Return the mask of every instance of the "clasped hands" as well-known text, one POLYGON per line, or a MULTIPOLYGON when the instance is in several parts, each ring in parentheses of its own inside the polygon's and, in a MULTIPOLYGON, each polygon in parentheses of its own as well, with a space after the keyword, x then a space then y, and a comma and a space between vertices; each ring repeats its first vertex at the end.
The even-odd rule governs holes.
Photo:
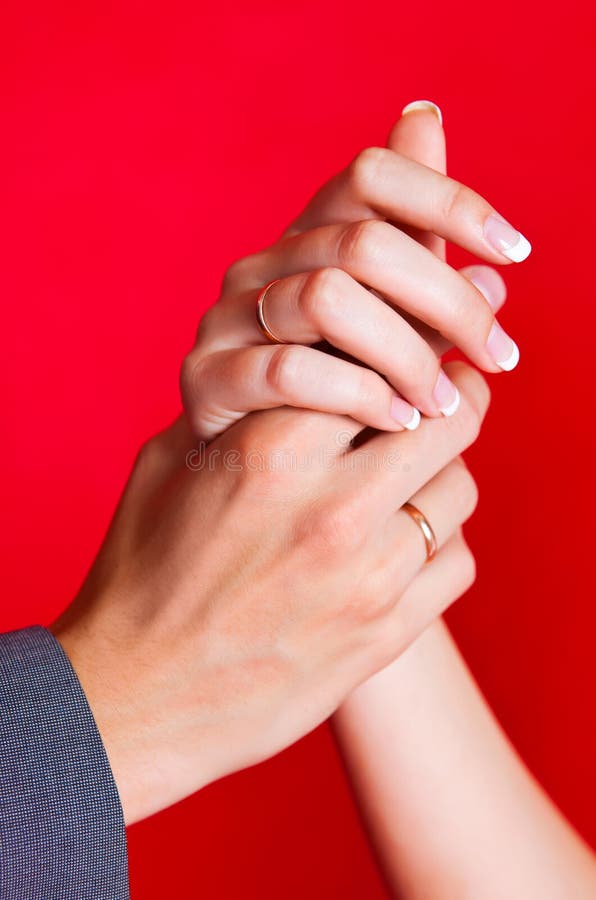
POLYGON ((272 756, 327 719, 356 686, 391 662, 474 581, 475 563, 460 528, 475 508, 478 490, 460 455, 477 437, 490 399, 485 379, 467 363, 441 364, 441 355, 453 344, 486 373, 510 369, 517 363, 518 348, 494 318, 505 298, 504 280, 492 266, 474 265, 457 272, 445 262, 445 238, 497 266, 520 260, 530 251, 526 240, 477 193, 446 176, 444 131, 433 106, 417 104, 395 123, 386 148, 368 148, 317 192, 300 216, 271 247, 234 263, 226 272, 219 301, 202 317, 195 346, 182 365, 181 386, 186 414, 143 446, 102 547, 76 599, 51 628, 67 652, 83 686, 104 740, 128 824, 159 810, 222 776, 272 756), (420 530, 400 506, 412 501, 432 523, 440 550, 428 566, 420 530), (267 296, 267 320, 287 344, 268 344, 255 323, 255 298, 264 284, 279 278, 267 296), (205 443, 201 466, 187 462, 198 440, 205 443))

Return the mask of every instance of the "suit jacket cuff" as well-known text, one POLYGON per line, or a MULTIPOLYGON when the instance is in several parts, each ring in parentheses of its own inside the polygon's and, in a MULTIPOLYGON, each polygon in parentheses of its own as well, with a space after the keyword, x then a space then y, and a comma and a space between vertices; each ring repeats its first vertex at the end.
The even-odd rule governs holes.
POLYGON ((0 635, 0 896, 5 900, 37 896, 46 900, 126 900, 129 896, 126 833, 120 800, 103 743, 81 685, 62 647, 50 631, 37 625, 0 635))

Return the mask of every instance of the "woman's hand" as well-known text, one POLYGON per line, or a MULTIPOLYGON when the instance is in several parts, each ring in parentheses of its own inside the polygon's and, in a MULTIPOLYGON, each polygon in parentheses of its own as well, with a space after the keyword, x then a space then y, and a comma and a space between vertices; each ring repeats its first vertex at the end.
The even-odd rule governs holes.
POLYGON ((149 815, 222 776, 273 755, 325 720, 352 689, 395 657, 468 586, 474 575, 473 560, 458 531, 477 501, 474 481, 456 456, 475 439, 488 404, 488 390, 480 373, 456 362, 447 369, 462 398, 458 417, 425 420, 416 432, 380 433, 355 447, 352 440, 362 429, 352 418, 286 408, 254 413, 237 423, 198 456, 185 418, 146 444, 139 457, 102 548, 76 601, 52 627, 71 659, 93 711, 110 760, 128 823, 149 815), (420 530, 400 505, 410 498, 424 510, 436 532, 440 551, 432 564, 443 585, 425 604, 408 602, 406 591, 425 563, 426 551, 420 530))
MULTIPOLYGON (((391 432, 418 426, 419 410, 428 416, 452 415, 458 404, 457 391, 441 367, 438 356, 449 342, 457 345, 483 370, 493 372, 513 368, 518 358, 517 347, 496 322, 494 314, 505 299, 505 287, 499 274, 488 266, 472 266, 457 272, 433 252, 432 242, 416 240, 421 228, 453 241, 489 261, 500 264, 525 258, 530 248, 524 238, 502 220, 484 199, 467 187, 392 149, 368 147, 342 172, 321 188, 301 215, 271 247, 233 263, 225 275, 220 300, 202 317, 195 346, 183 364, 181 383, 183 399, 195 435, 208 441, 250 410, 290 405, 349 415, 361 423, 391 432), (281 279, 268 291, 264 305, 268 326, 286 345, 269 344, 257 326, 255 308, 259 290, 274 279, 281 279), (358 362, 338 358, 313 346, 322 341, 358 362)), ((438 118, 429 111, 409 114, 428 117, 429 140, 444 145, 444 133, 438 118)))
MULTIPOLYGON (((592 854, 529 774, 494 718, 440 617, 395 661, 357 688, 342 704, 331 719, 339 750, 356 795, 357 803, 392 895, 410 899, 433 896, 434 900, 465 896, 490 900, 539 897, 543 900, 595 896, 596 870, 592 854)), ((430 116, 420 113, 400 119, 390 135, 390 145, 398 152, 445 172, 445 149, 430 116)), ((426 606, 433 595, 443 593, 449 561, 446 557, 443 566, 427 565, 403 595, 399 603, 426 606)), ((445 241, 435 235, 418 231, 415 238, 443 258, 445 241)))

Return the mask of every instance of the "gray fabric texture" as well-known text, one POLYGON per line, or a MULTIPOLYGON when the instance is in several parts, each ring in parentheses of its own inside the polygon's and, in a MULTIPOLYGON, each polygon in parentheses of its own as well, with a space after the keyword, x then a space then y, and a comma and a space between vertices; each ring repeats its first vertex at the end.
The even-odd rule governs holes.
POLYGON ((49 630, 39 624, 0 635, 0 900, 129 900, 126 834, 120 799, 102 740, 80 683, 61 645, 49 630))

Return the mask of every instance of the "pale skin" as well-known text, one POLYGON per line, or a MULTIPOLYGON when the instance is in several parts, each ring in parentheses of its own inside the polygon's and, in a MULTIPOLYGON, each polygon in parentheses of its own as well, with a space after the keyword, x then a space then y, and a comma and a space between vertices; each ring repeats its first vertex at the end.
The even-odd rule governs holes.
MULTIPOLYGON (((422 900, 509 900, 514 897, 532 900, 589 900, 596 895, 596 874, 593 854, 532 777, 497 723, 443 622, 439 619, 396 661, 359 688, 347 699, 333 718, 333 726, 367 829, 392 896, 422 900)), ((409 593, 420 600, 437 586, 428 566, 428 583, 421 575, 409 593)))
MULTIPOLYGON (((540 787, 519 758, 484 699, 442 620, 434 622, 408 652, 359 688, 347 699, 333 718, 334 731, 389 887, 397 897, 442 900, 509 900, 517 897, 562 900, 596 897, 596 866, 593 854, 540 787)), ((389 139, 397 151, 445 172, 445 147, 441 129, 429 113, 416 112, 398 122, 389 139)), ((420 598, 438 587, 430 564, 409 591, 420 598)), ((444 258, 444 242, 432 235, 418 236, 444 258)))
MULTIPOLYGON (((470 582, 474 564, 459 528, 476 503, 474 481, 456 457, 475 439, 488 404, 488 388, 478 373, 462 365, 448 367, 450 383, 457 387, 461 399, 457 417, 426 419, 416 431, 382 432, 355 448, 348 441, 363 434, 364 423, 339 412, 284 408, 245 414, 208 446, 208 465, 196 472, 184 462, 194 441, 184 418, 149 442, 141 453, 100 553, 76 600, 52 628, 73 661, 98 722, 117 782, 127 823, 147 816, 226 774, 274 754, 328 717, 356 685, 397 656, 470 582), (425 562, 419 530, 400 506, 423 490, 435 510, 435 527, 441 546, 436 569, 445 566, 443 587, 427 609, 397 602, 425 562), (306 469, 256 470, 248 464, 255 449, 269 458, 281 445, 301 457, 313 457, 306 469), (327 465, 316 464, 319 450, 325 451, 327 465)), ((236 263, 227 280, 242 268, 236 263)))
POLYGON ((223 776, 272 756, 324 721, 356 686, 397 657, 472 581, 475 565, 459 529, 477 502, 474 481, 457 456, 475 440, 488 405, 488 389, 481 375, 462 363, 447 368, 462 397, 458 417, 425 420, 416 432, 379 433, 355 448, 349 440, 362 432, 362 425, 347 417, 285 407, 246 416, 209 445, 205 465, 197 469, 186 464, 193 441, 184 417, 146 444, 138 459, 101 550, 77 598, 51 628, 69 655, 94 713, 114 773, 127 824, 150 815, 223 776), (409 498, 431 510, 440 548, 435 571, 444 573, 440 591, 413 607, 403 596, 426 562, 418 528, 400 506, 409 498), (281 451, 287 450, 297 464, 275 467, 281 451))
MULTIPOLYGON (((221 300, 202 324, 196 349, 186 362, 182 380, 189 420, 198 436, 213 440, 207 452, 237 451, 245 465, 241 474, 216 461, 212 471, 191 472, 183 461, 192 439, 183 420, 147 444, 136 466, 107 539, 77 600, 53 627, 77 669, 104 739, 129 823, 150 814, 223 775, 270 756, 325 719, 344 701, 334 723, 391 884, 411 897, 564 896, 544 893, 532 860, 548 852, 566 872, 555 885, 589 886, 592 875, 584 847, 531 782, 495 727, 486 727, 487 713, 440 624, 428 627, 474 580, 474 562, 460 531, 476 502, 475 483, 457 456, 476 436, 489 399, 482 377, 461 364, 445 366, 448 384, 457 387, 460 403, 448 419, 432 397, 440 368, 437 356, 451 339, 486 371, 500 371, 485 347, 505 292, 498 273, 481 265, 457 274, 441 259, 442 243, 419 230, 430 227, 493 263, 509 262, 483 242, 482 223, 493 209, 483 199, 428 169, 407 169, 409 178, 422 178, 416 196, 432 200, 416 207, 406 199, 384 211, 362 194, 372 156, 355 179, 341 174, 323 189, 285 235, 290 241, 236 264, 227 275, 221 300), (455 787, 436 812, 442 818, 431 836, 426 822, 433 795, 399 784, 400 766, 443 764, 420 755, 419 741, 434 745, 407 706, 408 685, 419 680, 437 704, 466 702, 468 735, 482 736, 504 782, 525 784, 516 820, 508 814, 479 823, 463 801, 471 789, 454 764, 455 787), (497 836, 503 855, 512 850, 506 831, 519 820, 537 835, 532 851, 496 893, 487 893, 486 876, 463 849, 483 825, 487 843, 497 836), (254 292, 273 277, 303 279, 279 288, 268 308, 288 341, 327 339, 377 372, 298 344, 285 357, 264 342, 254 324, 254 292), (323 444, 336 463, 330 471, 247 473, 247 456, 257 447, 274 453, 281 443, 303 454, 323 444), (347 289, 363 324, 381 314, 385 317, 380 333, 399 339, 403 354, 378 356, 365 327, 356 335, 330 329, 336 294, 347 289), (428 567, 419 531, 399 506, 410 498, 433 522, 441 549, 428 567), (396 451, 409 468, 346 471, 338 462, 370 455, 380 462, 396 451), (428 416, 411 434, 391 414, 395 390, 404 396, 401 417, 412 402, 428 416), (385 753, 377 758, 366 740, 391 715, 400 689, 406 704, 392 720, 385 753), (337 445, 336 434, 358 436, 364 424, 384 429, 357 449, 337 445), (312 323, 302 312, 312 308, 316 286, 329 292, 325 319, 312 323), (317 412, 286 408, 315 406, 303 391, 306 371, 318 372, 317 412), (450 850, 451 830, 458 789, 462 798, 459 856, 450 850), (382 214, 389 220, 350 230, 345 227, 382 214), (443 692, 432 693, 437 673, 450 672, 443 692), (422 634, 399 669, 394 660, 422 634), (369 263, 381 244, 384 266, 369 263), (388 303, 366 291, 359 280, 379 291, 388 303), (400 277, 386 280, 393 259, 400 277), (243 416, 264 406, 283 409, 243 416), (483 284, 482 293, 469 281, 473 275, 483 284), (332 387, 347 384, 339 398, 332 387), (411 369, 427 375, 411 380, 411 369), (404 828, 412 840, 398 840, 404 828)), ((396 125, 387 152, 402 160, 444 140, 428 116, 416 113, 396 125), (424 140, 403 124, 426 123, 424 140)), ((426 164, 441 169, 437 156, 426 164)))
MULTIPOLYGON (((596 896, 596 873, 592 853, 560 814, 521 762, 484 701, 443 622, 437 619, 401 657, 354 691, 332 718, 334 732, 389 887, 400 897, 505 900, 515 897, 561 900, 596 896)), ((370 207, 354 200, 354 179, 343 173, 319 193, 281 239, 312 229, 306 251, 291 252, 289 270, 279 263, 280 251, 257 255, 240 262, 223 291, 221 299, 188 359, 182 376, 189 417, 199 435, 206 437, 253 406, 282 402, 309 405, 316 396, 316 408, 347 411, 365 423, 389 430, 399 428, 386 417, 392 384, 430 416, 437 414, 419 376, 428 362, 411 365, 417 354, 438 357, 452 339, 488 370, 470 331, 464 336, 445 326, 450 311, 404 301, 398 290, 390 291, 390 250, 384 257, 378 271, 362 257, 347 270, 385 293, 385 308, 345 271, 317 267, 338 264, 337 240, 351 222, 382 212, 400 223, 417 242, 441 260, 445 260, 445 235, 485 256, 466 233, 466 225, 482 217, 482 202, 459 189, 469 208, 459 215, 459 229, 418 208, 389 206, 390 193, 368 183, 370 207), (278 348, 259 345, 254 326, 255 267, 262 281, 282 277, 267 297, 267 321, 275 334, 286 340, 311 344, 322 339, 386 375, 387 382, 362 381, 352 362, 321 358, 319 350, 295 358, 281 384, 267 378, 278 348), (424 353, 393 310, 394 303, 409 312, 407 319, 427 343, 424 353), (201 378, 196 390, 189 380, 199 370, 201 378), (284 276, 302 266, 309 274, 284 276), (319 227, 334 221, 331 236, 319 227), (247 290, 238 289, 236 279, 246 279, 247 290), (410 341, 406 356, 395 351, 410 341), (438 234, 421 230, 430 224, 438 234), (412 371, 417 384, 407 382, 412 371), (328 241, 332 249, 318 249, 328 241)), ((442 173, 446 172, 444 130, 431 110, 418 110, 400 118, 390 133, 388 149, 442 173)), ((481 283, 491 308, 476 316, 486 333, 488 317, 499 309, 506 297, 503 282, 495 271, 478 265, 460 273, 481 283)), ((446 270, 425 264, 423 273, 396 238, 393 244, 394 269, 404 281, 404 266, 412 265, 411 289, 421 297, 428 286, 416 288, 415 277, 439 283, 446 270)), ((445 569, 434 560, 409 587, 407 597, 416 604, 444 588, 445 569)), ((454 289, 459 301, 474 309, 475 299, 459 283, 454 289)), ((376 233, 381 243, 393 239, 382 227, 376 233)), ((431 522, 437 507, 422 506, 431 522)), ((451 299, 446 278, 443 305, 451 299)), ((438 372, 429 361, 430 383, 438 372)), ((378 160, 390 176, 391 164, 378 160)), ((435 182, 435 190, 444 190, 446 182, 435 182)), ((468 306, 462 315, 467 329, 468 306)))
POLYGON ((366 148, 313 198, 305 210, 272 246, 235 262, 226 272, 219 301, 202 317, 195 346, 185 359, 181 379, 182 395, 195 435, 208 441, 249 410, 282 405, 302 406, 349 415, 366 425, 396 431, 417 425, 416 409, 429 416, 454 414, 458 395, 441 367, 437 353, 450 342, 458 346, 483 370, 496 373, 515 357, 516 345, 497 324, 494 313, 506 298, 503 280, 494 269, 479 264, 457 272, 415 235, 425 227, 496 264, 510 264, 509 258, 492 248, 483 237, 484 225, 496 215, 493 206, 469 188, 389 148, 366 148), (267 294, 267 319, 275 334, 289 345, 266 344, 255 320, 255 293, 272 279, 281 279, 267 294), (363 363, 364 367, 305 345, 323 340, 363 363), (379 292, 386 301, 368 291, 360 281, 379 292))

